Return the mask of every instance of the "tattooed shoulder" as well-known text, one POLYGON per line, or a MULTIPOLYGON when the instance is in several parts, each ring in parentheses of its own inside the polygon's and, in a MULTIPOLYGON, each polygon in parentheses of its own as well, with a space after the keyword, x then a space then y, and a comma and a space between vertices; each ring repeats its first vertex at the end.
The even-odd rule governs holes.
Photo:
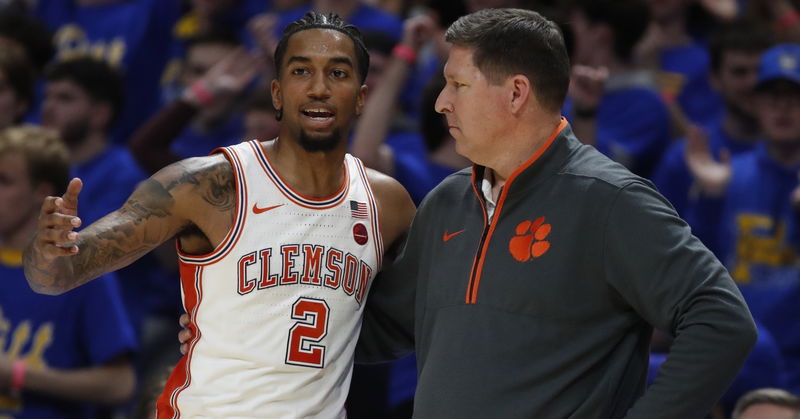
POLYGON ((209 166, 208 170, 202 172, 201 181, 199 187, 202 191, 203 195, 203 199, 220 210, 233 210, 236 200, 236 191, 232 166, 228 160, 220 156, 209 166))
POLYGON ((160 172, 161 182, 165 190, 174 195, 174 191, 180 188, 201 198, 206 202, 220 211, 233 210, 235 203, 235 186, 232 165, 221 153, 216 155, 186 159, 169 166, 160 172))

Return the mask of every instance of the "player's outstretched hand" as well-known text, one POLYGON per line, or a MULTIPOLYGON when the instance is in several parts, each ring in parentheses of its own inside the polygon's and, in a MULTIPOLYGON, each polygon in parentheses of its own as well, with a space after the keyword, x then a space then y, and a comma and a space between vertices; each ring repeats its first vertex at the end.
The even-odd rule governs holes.
POLYGON ((80 234, 73 229, 80 227, 81 220, 78 216, 78 197, 82 188, 82 181, 78 178, 73 178, 70 182, 65 193, 60 197, 49 196, 45 199, 40 212, 36 236, 33 245, 40 257, 47 261, 51 261, 57 257, 77 254, 79 249, 76 243, 80 234))

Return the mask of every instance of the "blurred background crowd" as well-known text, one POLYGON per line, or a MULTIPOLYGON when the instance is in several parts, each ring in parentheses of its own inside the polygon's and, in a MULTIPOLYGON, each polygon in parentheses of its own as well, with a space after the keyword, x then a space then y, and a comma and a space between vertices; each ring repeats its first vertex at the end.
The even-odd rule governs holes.
MULTIPOLYGON (((713 418, 800 418, 800 161, 800 4, 795 0, 43 0, 0 0, 0 418, 96 417, 103 418, 146 418, 152 414, 153 402, 178 356, 177 321, 181 309, 176 256, 171 243, 122 270, 58 297, 35 295, 28 287, 21 270, 22 250, 33 231, 43 197, 62 193, 70 176, 84 179, 79 212, 85 226, 121 205, 139 181, 170 163, 248 139, 272 140, 278 133, 269 87, 275 71, 272 56, 284 26, 311 10, 337 13, 362 31, 371 56, 366 107, 351 133, 350 152, 370 167, 397 178, 417 203, 446 176, 469 165, 457 152, 442 115, 435 112, 434 103, 443 84, 442 69, 448 48, 442 37, 446 28, 461 15, 487 7, 517 7, 534 9, 562 26, 574 69, 564 114, 579 138, 653 183, 729 270, 744 295, 760 330, 758 343, 738 377, 712 413, 713 418)), ((356 367, 347 409, 350 418, 410 418, 416 372, 413 357, 392 364, 356 367)), ((656 331, 652 345, 651 380, 655 377, 671 342, 670 331, 656 331)))

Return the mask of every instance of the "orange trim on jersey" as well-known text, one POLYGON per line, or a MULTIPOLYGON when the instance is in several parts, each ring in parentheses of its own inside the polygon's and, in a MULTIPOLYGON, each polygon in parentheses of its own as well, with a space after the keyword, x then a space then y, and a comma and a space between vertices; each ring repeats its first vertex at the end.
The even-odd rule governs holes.
POLYGON ((179 258, 182 262, 198 265, 209 265, 218 261, 227 255, 235 246, 242 234, 247 216, 247 208, 248 204, 247 199, 247 182, 242 163, 236 151, 231 147, 226 147, 219 149, 231 163, 233 170, 235 187, 235 218, 231 227, 224 238, 211 252, 200 255, 189 254, 183 251, 180 246, 180 240, 176 241, 176 247, 179 258))
POLYGON ((467 303, 475 304, 482 274, 483 266, 490 241, 498 222, 501 211, 512 182, 525 170, 529 167, 544 153, 567 124, 566 119, 562 117, 560 123, 550 135, 546 142, 536 151, 532 157, 513 171, 506 181, 499 196, 490 227, 481 249, 477 263, 477 269, 473 278, 471 278, 471 291, 468 296, 467 303))
POLYGON ((329 196, 321 198, 314 198, 305 196, 290 186, 280 175, 261 146, 257 141, 252 141, 248 143, 253 149, 262 168, 269 179, 275 184, 277 188, 284 196, 297 205, 307 209, 320 210, 332 208, 342 203, 346 197, 350 182, 347 164, 343 164, 344 174, 344 180, 342 185, 338 191, 329 196))
POLYGON ((349 155, 355 162, 361 176, 369 202, 371 209, 370 213, 373 224, 372 223, 373 237, 373 244, 376 252, 377 270, 381 270, 382 268, 383 255, 384 251, 379 218, 380 216, 378 209, 377 201, 374 196, 373 189, 362 161, 356 157, 349 155))
POLYGON ((184 308, 190 316, 190 322, 188 328, 193 331, 193 338, 189 343, 188 353, 182 357, 173 369, 160 396, 158 397, 156 406, 158 419, 174 419, 180 417, 180 411, 177 405, 177 396, 191 384, 191 373, 190 366, 194 349, 202 334, 197 326, 196 319, 199 306, 202 301, 202 273, 203 267, 179 262, 180 280, 184 296, 184 308))

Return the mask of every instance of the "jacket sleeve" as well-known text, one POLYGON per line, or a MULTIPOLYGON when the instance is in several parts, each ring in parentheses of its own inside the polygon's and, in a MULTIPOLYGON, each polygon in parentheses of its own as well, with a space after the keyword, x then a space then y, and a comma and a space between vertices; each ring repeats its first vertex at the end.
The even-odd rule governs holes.
POLYGON ((692 236, 689 228, 654 189, 641 182, 634 182, 619 190, 609 211, 604 240, 604 270, 607 280, 633 309, 647 322, 657 328, 671 332, 675 337, 667 358, 654 382, 628 413, 627 418, 703 418, 732 382, 756 340, 756 329, 749 311, 738 289, 724 267, 696 237, 692 236))
POLYGON ((374 280, 367 299, 360 336, 356 351, 356 363, 384 362, 402 358, 414 351, 415 302, 417 290, 418 253, 420 244, 419 229, 419 219, 415 217, 403 249, 396 261, 378 274, 374 280))
POLYGON ((720 219, 724 207, 725 197, 711 197, 701 194, 688 202, 686 212, 684 217, 692 229, 694 235, 701 240, 704 245, 716 255, 721 255, 720 230, 721 226, 720 219))

